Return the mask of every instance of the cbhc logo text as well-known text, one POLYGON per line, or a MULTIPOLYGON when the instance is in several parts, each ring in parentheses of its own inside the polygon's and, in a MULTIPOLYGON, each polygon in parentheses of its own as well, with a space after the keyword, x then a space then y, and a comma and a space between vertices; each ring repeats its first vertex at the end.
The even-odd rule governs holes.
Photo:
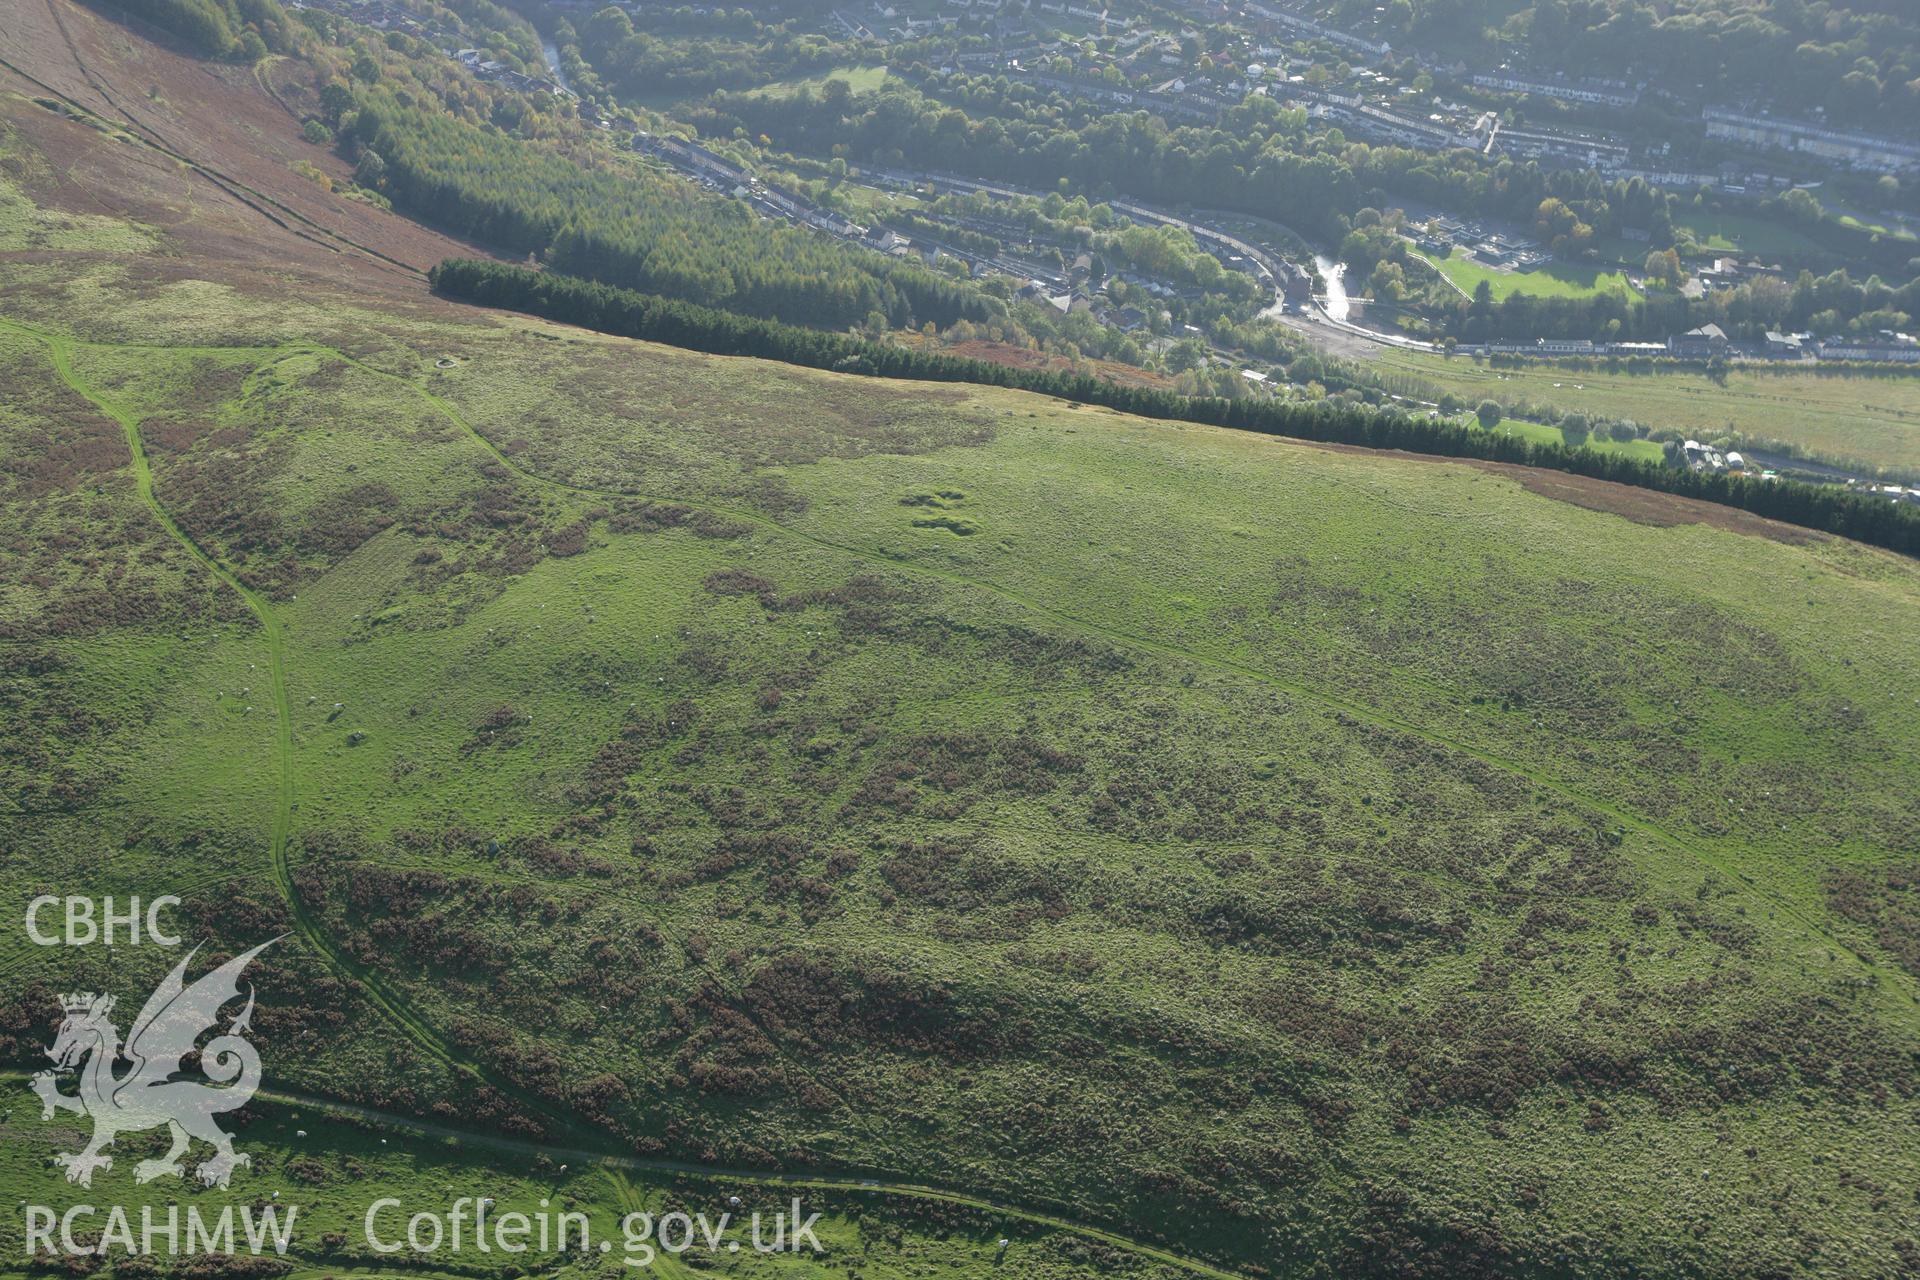
POLYGON ((112 895, 99 900, 77 895, 62 897, 48 894, 33 898, 26 912, 26 931, 37 946, 78 946, 152 943, 164 947, 179 947, 182 938, 163 932, 160 916, 163 907, 179 905, 181 899, 167 894, 148 903, 143 914, 140 897, 129 898, 124 910, 117 910, 112 895), (43 913, 48 916, 53 932, 41 923, 43 913))

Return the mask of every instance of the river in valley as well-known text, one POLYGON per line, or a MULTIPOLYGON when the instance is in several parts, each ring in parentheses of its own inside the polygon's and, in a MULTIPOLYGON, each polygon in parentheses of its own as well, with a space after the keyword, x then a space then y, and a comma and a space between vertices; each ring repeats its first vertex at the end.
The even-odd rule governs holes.
POLYGON ((1324 256, 1315 255, 1315 270, 1323 280, 1325 293, 1322 308, 1328 317, 1337 322, 1348 322, 1350 313, 1350 302, 1344 283, 1345 264, 1335 262, 1324 256))
POLYGON ((558 50, 553 42, 543 38, 541 44, 543 56, 556 83, 570 93, 574 92, 562 69, 558 50))

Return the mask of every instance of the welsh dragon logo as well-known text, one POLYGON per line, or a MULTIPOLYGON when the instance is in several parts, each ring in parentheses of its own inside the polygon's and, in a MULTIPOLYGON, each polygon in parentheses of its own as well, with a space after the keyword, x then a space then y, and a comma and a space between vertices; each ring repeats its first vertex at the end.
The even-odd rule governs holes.
POLYGON ((89 1188, 95 1170, 111 1170, 113 1159, 105 1151, 119 1134, 167 1125, 172 1145, 163 1158, 143 1160, 135 1168, 136 1183, 183 1174, 181 1159, 195 1138, 213 1146, 216 1154, 198 1167, 198 1178, 208 1186, 228 1187, 234 1167, 251 1164, 250 1156, 234 1151, 232 1138, 215 1123, 215 1117, 242 1107, 258 1089, 262 1073, 258 1052, 246 1038, 255 1002, 249 985, 246 1006, 223 1033, 200 1045, 202 1034, 216 1027, 222 1007, 239 997, 241 973, 276 938, 235 957, 187 986, 184 975, 198 948, 189 953, 149 997, 123 1046, 111 1016, 115 997, 90 993, 61 996, 64 1020, 48 1054, 60 1074, 79 1069, 77 1095, 58 1092, 56 1071, 38 1072, 29 1085, 42 1101, 44 1121, 61 1109, 92 1117, 95 1127, 92 1139, 81 1152, 54 1156, 69 1181, 89 1188), (200 1070, 217 1088, 193 1079, 178 1079, 186 1057, 198 1050, 200 1070), (116 1069, 122 1060, 130 1064, 123 1072, 116 1069))

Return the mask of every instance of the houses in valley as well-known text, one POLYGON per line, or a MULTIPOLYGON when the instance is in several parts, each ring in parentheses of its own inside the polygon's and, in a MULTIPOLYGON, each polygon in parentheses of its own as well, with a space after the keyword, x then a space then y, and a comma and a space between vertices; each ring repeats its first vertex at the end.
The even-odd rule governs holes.
POLYGON ((1810 155, 1849 168, 1871 172, 1900 173, 1920 171, 1920 142, 1833 128, 1823 124, 1709 106, 1702 113, 1707 137, 1737 142, 1766 149, 1810 155))

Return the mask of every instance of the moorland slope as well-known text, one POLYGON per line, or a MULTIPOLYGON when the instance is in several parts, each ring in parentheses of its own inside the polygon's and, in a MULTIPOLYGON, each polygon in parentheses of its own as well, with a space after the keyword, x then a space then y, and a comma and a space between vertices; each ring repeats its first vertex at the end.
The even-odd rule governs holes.
MULTIPOLYGON (((255 202, 194 137, 172 137, 111 80, 176 56, 61 0, 10 14, 0 199, 0 533, 16 566, 0 594, 6 915, 45 889, 181 894, 194 934, 225 950, 291 931, 260 987, 259 1027, 278 1089, 676 1162, 914 1182, 1089 1222, 1248 1274, 1892 1274, 1914 1258, 1920 957, 1913 916, 1920 570, 1895 556, 1690 501, 1553 474, 1321 447, 1120 415, 1008 390, 867 380, 614 339, 434 300, 408 270, 440 248, 386 210, 255 202)), ((151 982, 172 956, 35 949, 10 928, 0 949, 0 1049, 23 1067, 44 1038, 54 991, 151 982)), ((184 66, 159 94, 184 118, 260 87, 184 66)), ((1020 1263, 1036 1273, 1166 1264, 1083 1252, 1020 1263)))

